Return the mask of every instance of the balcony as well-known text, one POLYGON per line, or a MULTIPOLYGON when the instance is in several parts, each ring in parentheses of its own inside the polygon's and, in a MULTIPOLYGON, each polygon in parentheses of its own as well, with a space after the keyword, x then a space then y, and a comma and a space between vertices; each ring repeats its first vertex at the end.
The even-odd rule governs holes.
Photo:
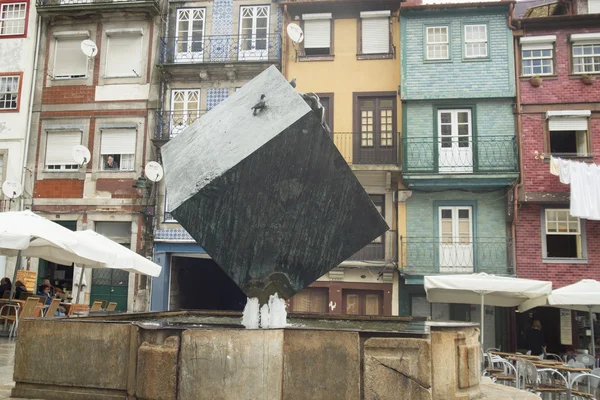
POLYGON ((155 131, 153 140, 159 147, 167 141, 183 131, 187 127, 192 124, 206 112, 205 110, 186 111, 174 110, 157 110, 155 117, 155 131))
POLYGON ((335 132, 331 134, 334 142, 346 161, 354 170, 363 169, 400 169, 399 162, 399 145, 400 137, 399 133, 385 132, 355 133, 357 132, 335 132))
POLYGON ((397 231, 389 230, 382 236, 366 246, 349 258, 342 264, 351 264, 357 262, 365 262, 372 263, 374 266, 381 265, 391 264, 397 261, 397 231))
POLYGON ((514 275, 512 252, 512 241, 504 237, 468 238, 453 239, 449 238, 445 239, 426 237, 402 237, 400 241, 399 259, 401 267, 406 275, 456 274, 465 274, 482 272, 499 275, 514 275))
POLYGON ((466 137, 403 137, 402 165, 403 177, 409 187, 450 187, 455 186, 475 188, 482 187, 501 187, 509 185, 518 178, 518 165, 517 144, 515 136, 480 136, 476 138, 466 137), (465 182, 465 178, 470 178, 469 182, 465 182))
POLYGON ((161 38, 160 45, 159 64, 172 74, 200 76, 204 80, 215 80, 226 79, 233 80, 241 78, 251 78, 261 72, 271 64, 280 64, 281 56, 282 38, 280 34, 270 34, 265 36, 253 35, 248 36, 240 35, 224 35, 204 36, 196 38, 168 37, 161 38))
POLYGON ((159 0, 36 0, 36 4, 37 12, 42 15, 61 14, 72 12, 74 13, 89 12, 95 12, 104 10, 109 11, 140 11, 149 13, 156 16, 160 11, 159 0))

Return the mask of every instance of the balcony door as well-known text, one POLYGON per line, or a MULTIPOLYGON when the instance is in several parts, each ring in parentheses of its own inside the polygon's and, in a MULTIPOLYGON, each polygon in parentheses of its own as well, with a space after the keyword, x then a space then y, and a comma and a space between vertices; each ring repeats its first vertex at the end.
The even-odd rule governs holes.
POLYGON ((268 59, 268 34, 270 6, 241 6, 240 11, 239 50, 238 55, 239 60, 246 61, 259 61, 268 59))
POLYGON ((358 110, 358 120, 355 125, 359 128, 358 133, 354 134, 353 155, 353 162, 365 164, 379 164, 394 163, 397 161, 396 138, 394 134, 396 130, 396 115, 395 96, 393 97, 358 97, 357 102, 358 110))
MULTIPOLYGON (((385 249, 386 243, 385 234, 375 239, 360 250, 348 259, 358 261, 381 261, 386 259, 385 249)), ((374 205, 384 219, 385 219, 385 195, 369 195, 374 205)))
POLYGON ((186 8, 177 10, 177 21, 176 25, 175 62, 202 62, 204 54, 204 40, 205 12, 205 8, 186 8))
POLYGON ((467 109, 459 110, 438 110, 439 156, 439 173, 473 173, 472 125, 471 116, 471 110, 467 109))
POLYGON ((439 255, 439 261, 440 273, 469 273, 473 272, 473 242, 472 219, 472 208, 468 206, 445 206, 439 208, 439 238, 440 242, 439 255))
POLYGON ((345 315, 364 315, 383 316, 383 298, 382 291, 362 290, 352 290, 342 289, 343 303, 343 310, 345 315))
POLYGON ((170 121, 170 137, 173 137, 180 133, 197 119, 200 115, 200 89, 193 89, 189 90, 172 90, 170 121))

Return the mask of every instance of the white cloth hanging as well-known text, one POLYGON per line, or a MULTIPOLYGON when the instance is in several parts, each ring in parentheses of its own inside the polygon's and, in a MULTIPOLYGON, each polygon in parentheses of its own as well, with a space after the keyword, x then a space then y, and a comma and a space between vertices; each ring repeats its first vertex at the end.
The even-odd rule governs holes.
POLYGON ((550 172, 554 175, 559 176, 560 182, 566 184, 570 184, 570 212, 571 216, 593 220, 600 220, 600 168, 595 164, 590 164, 557 158, 552 157, 550 163, 550 172))

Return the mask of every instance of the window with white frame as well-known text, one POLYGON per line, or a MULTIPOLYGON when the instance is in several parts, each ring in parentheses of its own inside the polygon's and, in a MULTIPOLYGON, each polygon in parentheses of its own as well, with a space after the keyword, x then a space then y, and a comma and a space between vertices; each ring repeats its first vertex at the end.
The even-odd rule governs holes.
POLYGON ((474 25, 465 25, 464 28, 465 52, 465 58, 484 58, 488 56, 488 48, 487 25, 483 24, 478 24, 474 25))
POLYGON ((554 72, 554 43, 556 40, 556 36, 552 35, 547 36, 529 37, 523 37, 520 39, 522 64, 521 73, 524 76, 547 75, 552 75, 554 72))
POLYGON ((304 52, 306 56, 317 55, 328 55, 332 54, 331 49, 331 33, 332 13, 320 13, 318 14, 303 14, 302 17, 304 25, 304 52))
POLYGON ((135 171, 135 157, 136 139, 137 131, 134 129, 101 129, 101 169, 104 171, 111 171, 115 172, 124 171, 135 171))
POLYGON ((586 34, 575 34, 571 35, 570 39, 572 43, 572 69, 574 74, 591 74, 600 73, 600 33, 590 33, 586 34))
POLYGON ((600 13, 600 0, 588 0, 588 13, 591 14, 596 14, 600 13))
POLYGON ((81 42, 87 38, 87 36, 77 35, 70 36, 69 33, 62 33, 55 36, 55 48, 53 74, 53 79, 78 79, 87 78, 88 70, 88 58, 81 50, 81 42))
POLYGON ((73 171, 78 169, 79 167, 73 159, 72 151, 75 146, 81 144, 81 131, 77 130, 70 131, 66 130, 62 131, 51 131, 47 132, 45 163, 46 170, 53 171, 73 171))
POLYGON ((0 36, 19 35, 23 35, 25 32, 25 23, 27 3, 5 3, 0 5, 0 36))
POLYGON ((106 33, 108 39, 107 48, 107 53, 105 61, 105 77, 111 77, 115 78, 126 77, 142 77, 142 71, 141 67, 142 61, 142 53, 143 29, 115 29, 113 30, 107 30, 106 33))
POLYGON ((0 76, 0 110, 15 110, 18 108, 19 100, 19 91, 20 75, 7 75, 5 76, 0 76))
POLYGON ((177 222, 173 217, 171 213, 167 210, 169 210, 169 207, 168 194, 165 189, 164 213, 164 222, 177 222))
POLYGON ((543 215, 543 224, 544 258, 561 258, 581 259, 585 258, 585 236, 583 233, 583 222, 578 217, 574 217, 570 215, 569 209, 545 209, 543 215))
POLYGON ((390 53, 390 16, 391 14, 389 10, 383 11, 369 11, 360 13, 361 21, 361 54, 386 54, 390 53))
POLYGON ((591 114, 589 110, 578 110, 574 111, 551 111, 547 112, 548 126, 550 153, 556 156, 567 157, 585 157, 591 154, 590 150, 588 134, 588 119, 591 114))
POLYGON ((449 35, 448 26, 437 26, 435 27, 427 27, 426 32, 426 60, 438 60, 449 59, 449 35))

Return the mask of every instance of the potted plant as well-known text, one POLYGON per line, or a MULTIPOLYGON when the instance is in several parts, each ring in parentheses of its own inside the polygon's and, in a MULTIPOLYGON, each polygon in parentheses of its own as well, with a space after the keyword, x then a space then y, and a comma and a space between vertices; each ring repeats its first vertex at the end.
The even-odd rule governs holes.
POLYGON ((586 85, 590 85, 594 83, 595 77, 591 75, 587 74, 583 74, 585 75, 582 75, 582 82, 586 85))
POLYGON ((538 87, 540 86, 542 82, 542 78, 538 75, 535 75, 530 78, 530 84, 534 87, 538 87))

